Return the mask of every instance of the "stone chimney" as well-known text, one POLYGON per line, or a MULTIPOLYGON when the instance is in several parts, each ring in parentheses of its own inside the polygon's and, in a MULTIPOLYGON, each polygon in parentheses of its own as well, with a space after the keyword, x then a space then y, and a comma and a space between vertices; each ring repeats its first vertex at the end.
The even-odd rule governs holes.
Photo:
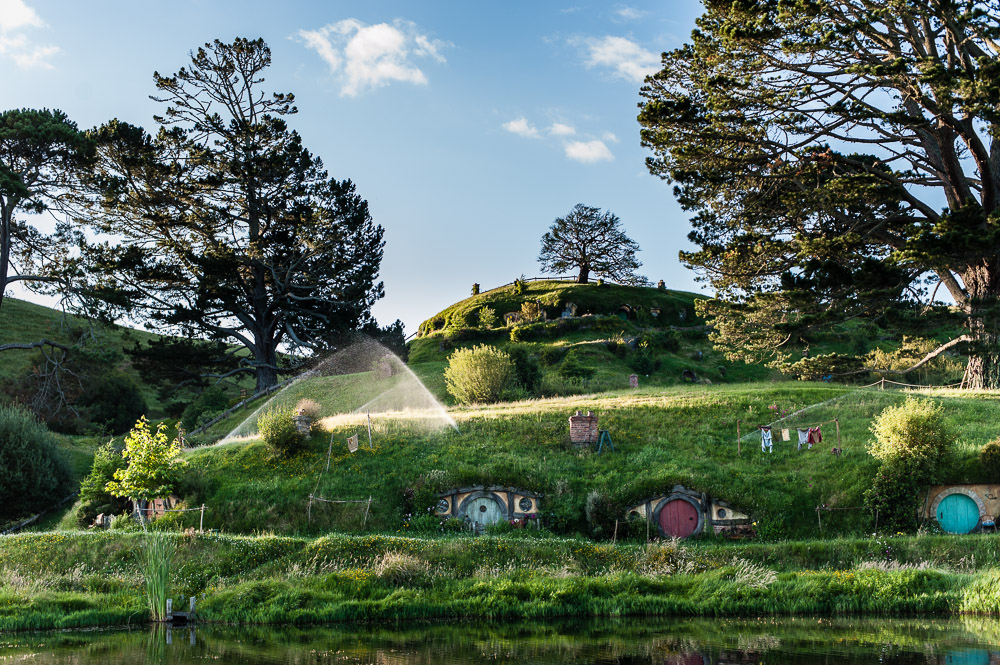
POLYGON ((583 444, 596 443, 598 440, 598 418, 592 411, 588 411, 586 415, 582 415, 579 410, 573 416, 569 417, 570 438, 572 443, 577 444, 583 444))

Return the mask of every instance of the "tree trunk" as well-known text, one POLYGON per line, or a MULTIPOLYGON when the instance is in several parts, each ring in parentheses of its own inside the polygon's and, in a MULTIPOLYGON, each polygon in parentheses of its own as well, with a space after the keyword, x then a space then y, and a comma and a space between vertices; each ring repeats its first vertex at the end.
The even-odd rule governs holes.
POLYGON ((260 357, 254 358, 258 363, 255 370, 256 386, 256 392, 260 393, 278 384, 278 374, 276 368, 276 352, 272 349, 264 349, 260 357))
POLYGON ((581 284, 585 284, 589 283, 589 276, 590 270, 589 265, 584 264, 580 266, 579 275, 578 273, 577 283, 581 284))
POLYGON ((969 345, 968 360, 963 380, 963 387, 974 390, 995 389, 1000 387, 1000 328, 996 313, 988 311, 997 301, 1000 296, 1000 277, 995 266, 988 260, 968 270, 961 276, 967 289, 972 310, 966 324, 973 341, 969 345))

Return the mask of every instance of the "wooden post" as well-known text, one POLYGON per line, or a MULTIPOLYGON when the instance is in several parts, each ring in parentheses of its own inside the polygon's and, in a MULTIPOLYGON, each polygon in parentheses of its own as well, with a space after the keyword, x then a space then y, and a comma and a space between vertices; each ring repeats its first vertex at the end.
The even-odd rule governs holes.
POLYGON ((189 621, 194 621, 196 612, 196 596, 192 595, 190 598, 189 621))
POLYGON ((311 507, 313 500, 313 496, 311 493, 309 496, 309 500, 307 506, 307 523, 311 523, 311 507))
POLYGON ((615 523, 615 525, 613 537, 613 541, 611 542, 615 543, 616 542, 618 526, 618 521, 616 518, 615 523))
POLYGON ((166 601, 166 618, 165 616, 166 621, 172 621, 173 616, 172 607, 172 598, 168 598, 166 601))
POLYGON ((370 447, 370 449, 373 449, 372 437, 371 428, 371 424, 370 413, 366 411, 367 418, 368 432, 370 447))
POLYGON ((650 518, 649 514, 646 517, 646 538, 647 544, 649 541, 650 519, 650 518))
POLYGON ((881 383, 880 390, 884 390, 885 388, 885 380, 884 375, 881 379, 881 383))
MULTIPOLYGON (((205 508, 205 504, 201 504, 200 514, 199 529, 199 533, 203 533, 203 521, 205 508)), ((192 601, 193 603, 193 599, 192 597, 192 601)))
POLYGON ((736 423, 737 429, 737 438, 738 456, 741 456, 741 447, 740 424, 741 420, 737 419, 736 423))
POLYGON ((326 467, 326 472, 329 472, 330 465, 331 461, 332 451, 332 446, 334 438, 334 434, 335 433, 331 432, 330 440, 328 450, 327 462, 326 467))
POLYGON ((839 418, 835 418, 834 421, 836 427, 837 445, 838 450, 840 450, 842 455, 842 449, 840 433, 839 424, 839 418))
POLYGON ((816 509, 817 516, 819 528, 822 532, 821 510, 819 506, 817 506, 816 509))
POLYGON ((368 515, 369 515, 372 496, 370 495, 368 499, 365 516, 364 517, 363 524, 363 528, 365 528, 367 520, 368 515))

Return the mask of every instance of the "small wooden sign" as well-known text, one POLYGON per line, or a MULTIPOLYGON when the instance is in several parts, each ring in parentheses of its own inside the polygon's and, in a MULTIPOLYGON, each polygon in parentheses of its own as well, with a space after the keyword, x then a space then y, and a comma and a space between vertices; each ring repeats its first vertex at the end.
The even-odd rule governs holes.
POLYGON ((353 453, 357 451, 359 446, 358 443, 358 435, 355 434, 354 436, 348 438, 347 442, 348 444, 349 451, 353 453))

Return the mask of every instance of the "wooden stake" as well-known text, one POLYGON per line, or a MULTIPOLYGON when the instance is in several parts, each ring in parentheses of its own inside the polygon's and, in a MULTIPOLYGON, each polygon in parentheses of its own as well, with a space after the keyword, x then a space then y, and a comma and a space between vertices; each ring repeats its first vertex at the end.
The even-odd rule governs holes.
POLYGON ((194 621, 195 617, 196 607, 196 596, 192 595, 190 599, 189 621, 194 621))
POLYGON ((366 412, 367 417, 368 431, 369 441, 370 445, 370 449, 373 449, 371 429, 371 424, 370 413, 366 412))
POLYGON ((372 497, 371 494, 368 499, 367 508, 366 506, 366 511, 363 522, 363 528, 366 526, 367 518, 369 514, 372 497))
POLYGON ((616 518, 615 523, 615 525, 613 537, 613 541, 611 542, 615 543, 616 542, 618 526, 618 521, 616 518))
POLYGON ((821 529, 822 531, 821 511, 820 507, 817 506, 816 509, 817 517, 820 531, 821 529))
POLYGON ((737 429, 737 438, 738 456, 741 456, 741 447, 740 424, 741 420, 737 419, 736 423, 737 429))
MULTIPOLYGON (((203 521, 205 508, 205 504, 201 504, 200 516, 199 529, 199 533, 203 533, 203 521)), ((193 599, 192 597, 192 601, 193 603, 193 599)))
POLYGON ((840 433, 839 424, 839 419, 835 418, 834 420, 836 428, 837 444, 837 448, 840 450, 842 455, 842 449, 840 433))
POLYGON ((330 465, 331 461, 332 451, 332 446, 334 438, 334 434, 335 433, 331 432, 330 440, 328 448, 328 454, 326 468, 326 472, 329 472, 330 465))

